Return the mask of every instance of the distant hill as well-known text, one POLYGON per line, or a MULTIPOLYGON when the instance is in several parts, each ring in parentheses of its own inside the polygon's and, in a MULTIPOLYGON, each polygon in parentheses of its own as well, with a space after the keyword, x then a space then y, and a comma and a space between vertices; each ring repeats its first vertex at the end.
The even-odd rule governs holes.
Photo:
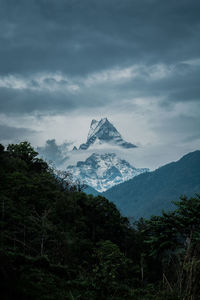
POLYGON ((154 214, 160 214, 163 209, 167 211, 173 209, 173 204, 170 204, 172 200, 178 200, 181 195, 192 196, 196 193, 200 193, 200 151, 198 150, 182 157, 179 161, 170 163, 152 172, 144 173, 116 186, 113 187, 102 194, 106 198, 115 203, 122 213, 127 216, 136 218, 143 217, 148 217, 154 214))
POLYGON ((82 191, 88 195, 90 195, 97 196, 102 194, 90 186, 88 186, 82 191))

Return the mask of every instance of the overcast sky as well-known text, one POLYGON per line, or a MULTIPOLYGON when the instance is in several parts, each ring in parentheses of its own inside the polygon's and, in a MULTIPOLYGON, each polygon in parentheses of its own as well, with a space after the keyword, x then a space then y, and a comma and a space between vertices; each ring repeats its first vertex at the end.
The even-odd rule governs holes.
POLYGON ((96 118, 107 117, 116 127, 127 141, 137 144, 139 148, 120 154, 137 166, 155 168, 165 163, 179 158, 186 153, 200 148, 200 0, 44 0, 0 0, 0 140, 3 144, 28 140, 35 146, 43 146, 47 140, 57 140, 46 145, 67 145, 71 142, 78 145, 86 140, 91 119, 96 118))

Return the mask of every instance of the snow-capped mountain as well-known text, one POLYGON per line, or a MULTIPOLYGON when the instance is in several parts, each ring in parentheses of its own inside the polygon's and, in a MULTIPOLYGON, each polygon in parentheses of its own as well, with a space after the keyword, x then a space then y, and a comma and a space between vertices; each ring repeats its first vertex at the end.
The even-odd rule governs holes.
POLYGON ((76 166, 68 166, 67 170, 72 176, 74 180, 79 180, 79 181, 92 187, 96 190, 100 192, 105 191, 113 186, 128 180, 142 173, 149 171, 150 170, 145 168, 139 169, 135 168, 132 166, 125 160, 118 158, 115 153, 111 153, 101 154, 94 153, 84 161, 79 161, 76 166))
MULTIPOLYGON (((86 143, 80 145, 79 149, 84 150, 88 149, 91 145, 96 145, 103 144, 107 143, 119 146, 126 149, 130 148, 134 148, 137 146, 133 144, 125 141, 124 141, 121 135, 113 125, 109 122, 107 118, 103 118, 99 121, 96 120, 92 120, 89 131, 86 143)), ((76 150, 76 147, 73 149, 76 150)))

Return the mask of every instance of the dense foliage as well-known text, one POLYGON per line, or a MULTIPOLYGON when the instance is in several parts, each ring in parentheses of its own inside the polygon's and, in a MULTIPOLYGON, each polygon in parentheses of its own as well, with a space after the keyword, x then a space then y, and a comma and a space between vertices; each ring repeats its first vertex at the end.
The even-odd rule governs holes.
POLYGON ((66 178, 62 178, 54 173, 45 162, 37 158, 37 154, 28 142, 24 142, 17 145, 9 145, 6 149, 0 144, 0 199, 1 211, 0 223, 1 227, 0 248, 0 287, 1 299, 7 300, 14 299, 46 300, 73 299, 176 299, 197 299, 200 292, 200 196, 189 199, 184 198, 180 200, 175 211, 158 217, 154 216, 149 220, 141 220, 131 226, 127 218, 121 216, 115 206, 106 199, 100 196, 95 197, 87 195, 80 191, 80 187, 72 185, 66 178))

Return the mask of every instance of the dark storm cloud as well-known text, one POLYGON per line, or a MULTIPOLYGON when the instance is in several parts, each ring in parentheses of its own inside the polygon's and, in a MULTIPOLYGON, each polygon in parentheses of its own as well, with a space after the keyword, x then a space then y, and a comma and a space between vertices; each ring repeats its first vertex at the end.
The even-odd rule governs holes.
POLYGON ((200 101, 200 64, 196 66, 192 66, 184 63, 179 63, 176 65, 172 66, 172 69, 169 65, 169 74, 164 75, 157 78, 152 78, 148 75, 142 74, 145 76, 138 76, 138 78, 134 78, 123 84, 118 87, 118 91, 123 95, 127 95, 127 97, 162 97, 163 101, 160 105, 166 104, 166 106, 176 102, 193 101, 200 101))
POLYGON ((30 137, 28 136, 32 135, 36 133, 36 131, 25 128, 18 128, 2 124, 0 124, 0 141, 16 140, 21 140, 19 139, 30 137))
POLYGON ((104 105, 108 107, 114 105, 117 109, 118 103, 123 105, 123 101, 128 99, 143 98, 148 99, 153 98, 158 99, 157 104, 168 107, 177 102, 200 101, 200 87, 199 83, 200 73, 200 68, 198 60, 196 65, 181 63, 173 65, 157 65, 148 67, 144 65, 140 66, 136 66, 136 70, 122 69, 105 71, 86 77, 78 77, 72 78, 71 82, 61 74, 59 80, 47 74, 40 79, 40 75, 33 77, 29 76, 29 80, 25 77, 9 77, 5 80, 0 81, 0 112, 7 114, 30 114, 34 113, 49 114, 56 114, 69 113, 75 110, 101 109, 104 105))
POLYGON ((59 93, 47 92, 41 92, 26 90, 19 90, 4 88, 0 89, 0 96, 3 101, 0 101, 0 111, 7 114, 13 114, 38 113, 53 113, 53 112, 57 113, 61 113, 63 109, 67 111, 72 111, 75 107, 75 103, 71 100, 65 95, 59 93))
POLYGON ((0 111, 6 114, 11 113, 21 114, 38 112, 55 114, 79 109, 100 108, 106 105, 118 104, 124 99, 139 97, 163 97, 162 105, 168 106, 171 102, 200 100, 200 65, 184 63, 186 61, 194 61, 199 57, 200 49, 200 21, 199 17, 200 5, 200 0, 171 0, 167 1, 155 0, 58 0, 0 0, 0 111), (115 72, 116 67, 122 70, 135 65, 141 65, 138 76, 131 76, 124 79, 123 75, 116 80, 111 78, 115 72), (156 78, 152 77, 149 68, 156 65, 164 65, 166 69, 175 66, 174 70, 163 76, 158 74, 156 78), (63 79, 58 80, 49 73, 55 74, 58 70, 62 73, 63 79), (100 73, 105 71, 114 70, 111 76, 100 73), (41 73, 45 75, 42 81, 37 80, 41 73), (92 74, 99 74, 94 76, 90 84, 92 74), (14 79, 8 76, 14 75, 14 79))
POLYGON ((83 1, 73 0, 28 0, 0 0, 0 15, 1 20, 0 39, 0 61, 2 74, 9 73, 37 72, 43 70, 61 70, 69 74, 83 74, 122 64, 126 65, 141 62, 153 63, 162 61, 167 63, 198 56, 200 49, 199 35, 200 23, 199 16, 200 4, 199 0, 180 0, 174 1, 142 0, 87 0, 83 1))
MULTIPOLYGON (((24 114, 31 114, 35 113, 38 115, 51 114, 49 115, 68 113, 78 109, 89 109, 100 107, 105 104, 105 100, 108 99, 109 95, 102 97, 101 91, 95 90, 84 91, 80 94, 74 95, 69 93, 65 93, 61 91, 33 91, 27 89, 23 90, 4 88, 0 88, 0 105, 0 109, 1 113, 10 114, 8 115, 17 114, 17 115, 24 114)), ((110 103, 113 101, 110 99, 110 103)))

